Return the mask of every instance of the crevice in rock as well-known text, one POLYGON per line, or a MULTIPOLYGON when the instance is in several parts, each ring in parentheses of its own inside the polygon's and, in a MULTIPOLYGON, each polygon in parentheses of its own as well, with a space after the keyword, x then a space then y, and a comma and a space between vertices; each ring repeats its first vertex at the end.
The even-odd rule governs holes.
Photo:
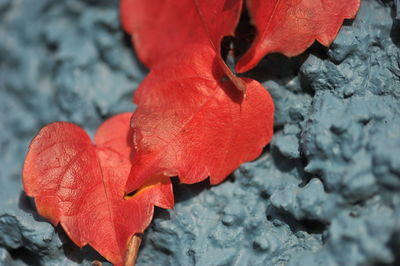
POLYGON ((12 259, 16 260, 18 259, 22 261, 27 265, 36 266, 41 266, 40 260, 39 259, 35 254, 24 247, 22 247, 17 249, 11 250, 9 250, 9 253, 12 258, 12 259))
POLYGON ((310 234, 322 234, 327 228, 327 224, 325 224, 320 221, 309 219, 297 220, 292 214, 288 212, 270 205, 267 209, 266 214, 267 221, 271 221, 276 224, 277 223, 273 221, 276 219, 283 223, 289 225, 290 229, 294 234, 299 231, 304 231, 310 234))

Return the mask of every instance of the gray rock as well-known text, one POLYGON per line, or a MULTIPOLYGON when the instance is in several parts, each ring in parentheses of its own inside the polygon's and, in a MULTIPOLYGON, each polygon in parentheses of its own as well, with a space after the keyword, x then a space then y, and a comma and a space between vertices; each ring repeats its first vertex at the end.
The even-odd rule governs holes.
MULTIPOLYGON (((275 55, 268 57, 254 72, 273 96, 276 107, 275 120, 276 132, 271 144, 257 160, 243 165, 222 185, 210 187, 206 181, 196 185, 183 185, 174 182, 176 205, 174 210, 156 209, 155 218, 145 234, 137 265, 398 265, 400 261, 400 88, 400 26, 394 19, 399 9, 399 1, 363 0, 357 18, 344 26, 329 50, 314 45, 302 56, 291 59, 275 55)), ((60 227, 55 228, 36 213, 33 201, 24 195, 21 184, 21 170, 29 142, 39 129, 47 123, 59 120, 75 122, 85 127, 91 134, 104 119, 116 113, 133 110, 131 94, 145 75, 119 25, 117 1, 102 1, 0 0, 0 137, 0 265, 89 265, 94 260, 105 261, 88 246, 81 250, 70 241, 60 227)))

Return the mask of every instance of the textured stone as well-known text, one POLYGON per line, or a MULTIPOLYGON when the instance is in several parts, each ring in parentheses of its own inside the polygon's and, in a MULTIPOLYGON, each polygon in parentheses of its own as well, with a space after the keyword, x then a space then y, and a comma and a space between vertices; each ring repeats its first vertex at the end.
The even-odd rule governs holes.
MULTIPOLYGON (((329 50, 314 44, 304 55, 291 59, 278 55, 268 56, 252 74, 270 90, 276 105, 275 121, 276 133, 271 144, 258 160, 243 165, 223 184, 211 188, 207 181, 193 185, 174 184, 176 206, 174 210, 157 209, 154 220, 145 234, 137 265, 398 265, 400 261, 400 74, 400 24, 394 18, 399 15, 399 1, 362 0, 361 9, 355 20, 346 24, 329 50)), ((119 25, 117 1, 72 0, 68 1, 34 0, 0 0, 0 137, 0 265, 89 265, 92 260, 105 260, 87 246, 82 251, 69 240, 61 228, 55 228, 36 214, 33 201, 23 194, 21 184, 21 169, 29 141, 44 124, 59 120, 71 121, 83 126, 92 133, 104 119, 118 112, 133 110, 131 94, 146 73, 137 61, 119 25)))

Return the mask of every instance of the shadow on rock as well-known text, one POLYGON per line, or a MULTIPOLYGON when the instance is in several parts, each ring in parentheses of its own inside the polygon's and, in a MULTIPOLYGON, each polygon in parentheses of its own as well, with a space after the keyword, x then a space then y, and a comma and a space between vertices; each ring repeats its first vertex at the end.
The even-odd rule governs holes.
MULTIPOLYGON (((62 248, 63 252, 68 259, 77 263, 81 263, 84 261, 92 261, 96 260, 104 262, 106 260, 98 254, 94 249, 87 245, 81 249, 71 241, 64 231, 60 226, 55 227, 55 231, 59 238, 62 243, 62 248)), ((26 195, 24 192, 20 192, 18 207, 25 212, 31 214, 35 221, 40 222, 48 222, 47 220, 39 215, 35 207, 34 200, 26 195)), ((39 258, 35 254, 23 247, 10 251, 10 255, 15 259, 17 258, 22 260, 29 265, 41 265, 39 258)))
POLYGON ((174 192, 175 202, 178 203, 186 201, 198 195, 199 194, 203 191, 210 188, 211 186, 208 178, 205 180, 201 182, 194 184, 180 184, 178 178, 172 178, 173 188, 174 186, 174 192))
POLYGON ((88 245, 84 246, 82 249, 73 243, 69 238, 65 232, 61 227, 62 226, 57 226, 55 230, 62 243, 62 246, 63 252, 68 259, 75 262, 80 264, 84 261, 97 261, 95 260, 102 262, 104 266, 109 265, 111 264, 105 264, 103 263, 107 261, 91 247, 88 245))
POLYGON ((290 213, 270 205, 266 210, 266 214, 267 220, 271 221, 275 226, 283 224, 287 224, 290 228, 291 231, 295 234, 300 231, 304 231, 310 234, 321 234, 327 229, 327 225, 321 222, 316 220, 312 220, 308 219, 298 220, 290 213))
POLYGON ((41 264, 39 259, 34 253, 23 247, 19 247, 21 248, 10 250, 9 249, 9 253, 12 259, 15 260, 20 260, 27 265, 36 266, 40 266, 41 264))
POLYGON ((400 48, 400 20, 395 20, 393 23, 390 34, 390 37, 395 45, 400 48))
POLYGON ((400 47, 400 1, 395 0, 394 3, 394 8, 392 8, 391 12, 391 16, 393 20, 392 28, 391 29, 390 33, 390 37, 395 45, 398 47, 400 47))
POLYGON ((18 204, 18 207, 25 212, 31 214, 35 221, 42 222, 47 222, 47 220, 40 216, 37 211, 35 206, 33 198, 28 197, 23 191, 21 191, 18 204))
MULTIPOLYGON (((201 182, 193 184, 181 184, 178 177, 172 177, 171 179, 173 186, 175 204, 184 202, 189 200, 195 197, 199 194, 205 190, 209 189, 211 186, 208 178, 201 182)), ((164 208, 155 207, 154 212, 154 219, 170 220, 171 216, 169 210, 163 209, 164 208)), ((225 181, 230 180, 228 177, 225 181)))

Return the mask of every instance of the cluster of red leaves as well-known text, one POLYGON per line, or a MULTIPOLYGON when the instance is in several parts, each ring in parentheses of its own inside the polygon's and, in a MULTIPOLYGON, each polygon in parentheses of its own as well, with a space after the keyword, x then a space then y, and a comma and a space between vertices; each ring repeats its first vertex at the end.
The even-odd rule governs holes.
MULTIPOLYGON (((222 59, 220 50, 222 37, 234 34, 242 9, 242 0, 184 0, 178 1, 156 0, 121 0, 121 18, 124 29, 131 35, 139 57, 151 71, 136 92, 134 98, 137 108, 133 115, 129 113, 120 114, 106 121, 98 130, 93 145, 87 134, 79 127, 70 123, 58 122, 45 126, 32 141, 25 162, 23 173, 23 182, 26 193, 35 198, 38 212, 56 225, 60 223, 73 241, 80 246, 89 244, 107 259, 118 266, 126 263, 128 244, 133 235, 143 232, 151 221, 154 207, 172 208, 174 203, 171 183, 169 177, 177 175, 182 183, 195 183, 210 177, 211 184, 219 184, 241 163, 255 159, 272 138, 274 106, 270 94, 256 81, 235 76, 222 59), (133 196, 124 196, 131 191, 136 191, 133 196)), ((325 45, 329 45, 335 37, 344 19, 354 17, 359 5, 359 0, 246 0, 247 5, 253 22, 257 29, 257 35, 252 45, 239 61, 236 67, 239 73, 253 68, 267 53, 280 52, 288 56, 300 54, 316 40, 325 45)))

